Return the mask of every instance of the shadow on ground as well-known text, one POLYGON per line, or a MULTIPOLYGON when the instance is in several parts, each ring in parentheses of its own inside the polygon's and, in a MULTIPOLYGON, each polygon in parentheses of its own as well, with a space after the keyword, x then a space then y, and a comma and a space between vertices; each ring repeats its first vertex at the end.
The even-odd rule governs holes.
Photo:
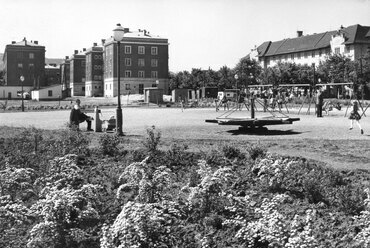
POLYGON ((277 135, 297 135, 302 133, 303 132, 298 132, 291 130, 268 130, 267 128, 263 128, 261 129, 258 128, 254 129, 248 129, 234 130, 230 130, 226 132, 233 134, 231 135, 268 135, 272 136, 277 135))

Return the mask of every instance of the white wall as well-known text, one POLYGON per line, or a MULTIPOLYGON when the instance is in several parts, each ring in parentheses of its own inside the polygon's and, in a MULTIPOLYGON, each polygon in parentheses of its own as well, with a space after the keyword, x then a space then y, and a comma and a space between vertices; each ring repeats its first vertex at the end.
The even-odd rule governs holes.
MULTIPOLYGON (((0 99, 8 99, 8 95, 10 92, 12 100, 13 99, 21 99, 21 96, 17 96, 17 91, 21 91, 22 87, 20 86, 0 86, 0 99)), ((32 88, 32 86, 24 86, 23 89, 24 92, 30 92, 32 88)))

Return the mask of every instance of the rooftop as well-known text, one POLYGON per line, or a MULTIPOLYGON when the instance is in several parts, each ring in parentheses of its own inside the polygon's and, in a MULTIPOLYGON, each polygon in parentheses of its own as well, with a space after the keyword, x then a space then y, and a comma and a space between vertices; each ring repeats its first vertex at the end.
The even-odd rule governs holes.
POLYGON ((278 41, 270 42, 272 41, 267 41, 263 43, 257 47, 258 56, 269 56, 285 54, 296 52, 315 50, 325 48, 329 48, 332 37, 338 33, 340 33, 344 35, 345 40, 344 44, 362 43, 366 43, 370 44, 370 26, 362 26, 358 24, 357 25, 353 25, 346 28, 342 27, 338 30, 309 35, 303 35, 299 37, 294 38, 290 38, 278 41))

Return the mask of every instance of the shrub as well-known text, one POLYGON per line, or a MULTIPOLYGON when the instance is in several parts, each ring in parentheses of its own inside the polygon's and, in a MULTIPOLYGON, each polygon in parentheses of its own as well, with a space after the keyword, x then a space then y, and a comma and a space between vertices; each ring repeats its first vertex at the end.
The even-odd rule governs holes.
POLYGON ((264 147, 260 145, 251 145, 247 147, 247 150, 249 154, 252 159, 252 160, 256 160, 258 158, 265 157, 267 152, 267 149, 264 147))
POLYGON ((229 159, 242 158, 244 157, 240 150, 241 149, 236 148, 235 146, 225 145, 226 146, 222 147, 222 151, 224 156, 225 157, 229 159))
POLYGON ((147 131, 147 137, 145 138, 144 145, 148 152, 152 154, 155 154, 158 150, 158 146, 160 142, 161 134, 159 130, 158 132, 155 128, 155 126, 150 127, 152 128, 147 128, 146 133, 147 131))
POLYGON ((99 143, 100 149, 103 155, 107 155, 112 156, 116 155, 118 152, 119 151, 118 146, 120 143, 121 142, 118 136, 114 135, 105 134, 99 138, 99 143))

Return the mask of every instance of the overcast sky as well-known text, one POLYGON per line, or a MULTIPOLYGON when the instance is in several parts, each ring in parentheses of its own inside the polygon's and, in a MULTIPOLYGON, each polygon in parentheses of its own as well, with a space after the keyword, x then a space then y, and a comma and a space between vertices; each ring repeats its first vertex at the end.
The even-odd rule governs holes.
POLYGON ((91 47, 94 42, 101 43, 101 39, 110 37, 117 22, 132 30, 145 29, 151 33, 167 38, 170 44, 169 49, 169 63, 170 71, 176 72, 193 68, 212 69, 217 70, 224 65, 233 68, 242 56, 247 55, 254 46, 268 40, 275 41, 296 36, 296 31, 301 30, 306 34, 316 33, 338 29, 341 25, 346 26, 358 24, 370 27, 370 0, 103 0, 1 0, 0 44, 2 52, 11 41, 20 41, 25 37, 29 40, 36 40, 46 47, 46 58, 63 58, 72 54, 74 50, 91 47))

